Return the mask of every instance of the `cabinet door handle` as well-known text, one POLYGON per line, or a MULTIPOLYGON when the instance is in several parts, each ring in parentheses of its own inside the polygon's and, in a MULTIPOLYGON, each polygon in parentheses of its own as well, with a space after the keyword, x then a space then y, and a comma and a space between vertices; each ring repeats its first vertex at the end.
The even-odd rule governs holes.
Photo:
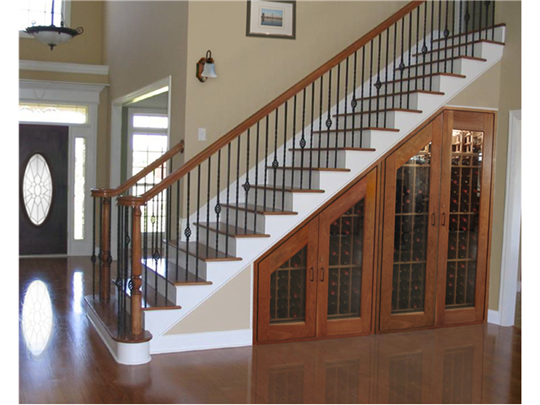
POLYGON ((323 282, 324 280, 324 267, 321 267, 320 272, 321 270, 320 281, 323 282))
POLYGON ((432 226, 435 226, 435 213, 433 213, 432 216, 432 220, 431 222, 432 226))
POLYGON ((310 281, 313 282, 314 280, 314 269, 315 268, 311 267, 311 277, 310 281))
POLYGON ((443 213, 442 216, 442 226, 445 226, 445 213, 443 213))

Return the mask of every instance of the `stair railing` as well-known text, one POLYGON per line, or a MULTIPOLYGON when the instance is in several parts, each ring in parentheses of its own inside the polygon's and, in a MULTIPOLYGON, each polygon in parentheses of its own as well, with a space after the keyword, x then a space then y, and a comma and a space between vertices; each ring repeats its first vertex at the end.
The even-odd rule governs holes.
MULTIPOLYGON (((415 111, 413 95, 420 92, 433 94, 437 76, 454 75, 455 62, 461 58, 475 58, 476 44, 480 41, 496 41, 495 2, 455 1, 413 1, 276 98, 140 196, 122 196, 118 198, 119 236, 119 274, 130 281, 132 336, 142 333, 141 309, 149 288, 142 288, 145 296, 141 300, 141 285, 149 282, 149 274, 142 274, 142 265, 160 267, 165 280, 206 279, 201 260, 235 260, 231 237, 264 231, 261 215, 293 214, 289 194, 299 192, 316 192, 315 170, 339 170, 342 149, 370 150, 371 131, 395 131, 388 119, 388 111, 415 111), (159 221, 165 221, 164 232, 158 235, 150 230, 159 221)), ((160 288, 156 270, 154 292, 163 291, 166 302, 169 288, 160 288)))

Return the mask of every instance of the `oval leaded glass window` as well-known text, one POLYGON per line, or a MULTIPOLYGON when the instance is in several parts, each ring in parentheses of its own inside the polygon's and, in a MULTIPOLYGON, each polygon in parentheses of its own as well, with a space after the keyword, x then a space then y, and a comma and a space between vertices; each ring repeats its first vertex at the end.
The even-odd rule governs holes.
POLYGON ((25 169, 23 180, 23 199, 26 211, 31 222, 36 225, 41 225, 46 219, 50 209, 52 200, 53 188, 52 179, 50 169, 44 157, 40 154, 36 152, 29 160, 25 169))

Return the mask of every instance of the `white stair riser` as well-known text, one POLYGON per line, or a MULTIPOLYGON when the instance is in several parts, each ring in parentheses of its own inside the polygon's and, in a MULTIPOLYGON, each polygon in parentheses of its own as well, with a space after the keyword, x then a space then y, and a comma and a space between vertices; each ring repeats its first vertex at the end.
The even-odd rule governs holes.
MULTIPOLYGON (((224 252, 227 250, 228 254, 233 256, 237 256, 237 239, 231 236, 227 236, 221 233, 216 232, 213 230, 207 230, 206 228, 200 227, 201 233, 201 243, 205 244, 209 246, 214 249, 216 249, 216 235, 217 237, 217 244, 218 250, 224 252)), ((225 224, 224 226, 220 229, 225 229, 225 224)))
MULTIPOLYGON (((247 217, 245 214, 245 210, 240 209, 230 208, 229 211, 229 225, 236 225, 236 218, 238 218, 238 226, 240 227, 254 230, 260 233, 265 233, 265 216, 263 215, 254 213, 250 211, 247 212, 247 217)), ((220 219, 221 222, 226 223, 226 217, 222 216, 220 219)), ((243 207, 245 203, 239 203, 239 207, 243 207)))
MULTIPOLYGON (((268 208, 275 208, 279 209, 290 210, 292 206, 292 201, 293 197, 291 192, 283 192, 276 186, 275 190, 273 189, 258 189, 256 194, 255 189, 251 189, 248 195, 248 203, 261 206, 265 206, 268 208)), ((267 183, 268 188, 273 186, 271 184, 267 183)))
MULTIPOLYGON (((333 148, 334 144, 327 145, 326 136, 321 135, 319 138, 321 143, 314 144, 315 148, 323 148, 319 151, 297 151, 291 152, 286 161, 287 166, 302 167, 310 167, 310 157, 312 167, 327 167, 326 162, 329 162, 328 167, 345 168, 345 156, 344 151, 338 151, 326 150, 327 147, 333 148), (337 162, 336 166, 333 162, 337 162), (302 154, 304 158, 302 161, 302 154), (293 154, 294 156, 294 162, 293 159, 293 154)), ((357 143, 354 147, 360 147, 357 143)), ((349 141, 348 146, 351 146, 349 141)))
MULTIPOLYGON (((207 262, 196 258, 194 255, 196 253, 196 249, 192 246, 190 246, 190 254, 188 255, 187 253, 180 250, 178 252, 178 263, 182 268, 186 269, 186 256, 188 260, 188 269, 191 273, 196 274, 197 265, 198 263, 198 276, 206 280, 206 272, 207 262)), ((170 248, 168 258, 171 263, 176 264, 176 248, 170 248)), ((194 232, 190 239, 190 242, 196 242, 196 233, 195 231, 196 227, 192 227, 194 232)), ((199 236, 199 244, 203 236, 201 233, 199 236)))
MULTIPOLYGON (((319 189, 319 171, 297 170, 288 170, 278 169, 277 171, 269 170, 269 183, 287 187, 298 188, 304 188, 319 189)), ((317 156, 314 152, 311 157, 312 161, 312 165, 317 162, 317 156)), ((307 157, 309 163, 310 156, 308 152, 307 157)))
MULTIPOLYGON (((379 108, 384 108, 385 104, 387 108, 407 108, 407 95, 397 96, 391 96, 385 97, 384 87, 382 86, 379 99, 379 108)), ((363 111, 376 110, 377 98, 373 98, 375 99, 361 101, 364 105, 363 111), (370 106, 370 101, 371 103, 371 109, 370 106)), ((416 93, 409 94, 408 107, 410 109, 418 109, 418 94, 416 93)), ((395 83, 396 86, 390 85, 388 87, 389 94, 398 93, 401 91, 400 83, 395 83)), ((355 127, 360 126, 361 122, 358 115, 355 119, 355 127)), ((359 100, 359 103, 354 112, 362 112, 362 107, 359 100)), ((407 92, 407 87, 406 83, 403 83, 402 90, 407 92)), ((365 114, 361 124, 365 126, 366 121, 365 114)), ((429 90, 427 85, 425 90, 429 90)))

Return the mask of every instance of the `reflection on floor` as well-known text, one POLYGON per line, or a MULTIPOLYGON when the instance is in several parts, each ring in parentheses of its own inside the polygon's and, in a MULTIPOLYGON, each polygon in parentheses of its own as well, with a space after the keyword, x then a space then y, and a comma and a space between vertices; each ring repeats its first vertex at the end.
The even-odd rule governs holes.
POLYGON ((142 366, 128 367, 116 364, 86 317, 82 299, 91 284, 91 273, 82 271, 91 264, 87 258, 65 259, 20 259, 21 324, 20 345, 20 399, 21 403, 50 402, 105 403, 118 402, 131 403, 352 403, 521 403, 521 329, 503 328, 491 324, 341 339, 160 355, 154 355, 151 363, 142 366))

